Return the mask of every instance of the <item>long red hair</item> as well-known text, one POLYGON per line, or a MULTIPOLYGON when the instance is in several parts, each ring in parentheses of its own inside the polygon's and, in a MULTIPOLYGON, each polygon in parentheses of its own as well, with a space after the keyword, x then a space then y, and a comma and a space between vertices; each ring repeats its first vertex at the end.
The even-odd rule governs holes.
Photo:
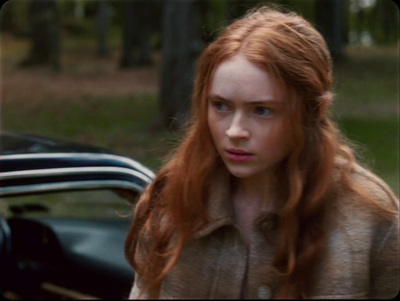
POLYGON ((136 207, 135 217, 126 242, 125 254, 144 285, 143 290, 155 297, 162 280, 178 259, 184 245, 192 237, 198 226, 208 222, 206 206, 210 176, 220 162, 210 134, 207 122, 207 98, 212 76, 217 66, 240 51, 250 61, 259 65, 281 82, 288 92, 293 149, 290 155, 283 161, 279 178, 281 187, 285 187, 286 201, 280 215, 281 237, 275 257, 274 267, 282 280, 277 297, 286 298, 306 297, 312 276, 310 272, 318 260, 325 243, 324 216, 330 205, 325 201, 335 190, 334 172, 340 172, 341 183, 362 195, 363 190, 350 180, 350 172, 355 161, 353 153, 329 117, 328 111, 333 95, 330 90, 332 85, 332 64, 330 55, 323 37, 311 24, 295 13, 285 13, 264 6, 253 10, 226 28, 217 40, 207 47, 198 61, 196 78, 193 96, 192 117, 188 131, 182 142, 159 172, 152 184, 144 192, 140 205, 136 207), (336 164, 338 157, 346 164, 336 164))

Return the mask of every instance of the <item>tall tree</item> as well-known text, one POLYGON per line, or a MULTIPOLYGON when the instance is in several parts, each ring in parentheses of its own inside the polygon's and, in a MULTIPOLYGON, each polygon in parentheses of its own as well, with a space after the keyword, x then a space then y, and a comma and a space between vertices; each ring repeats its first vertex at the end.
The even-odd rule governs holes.
POLYGON ((106 0, 99 0, 97 3, 97 55, 100 56, 107 56, 109 53, 109 51, 107 43, 107 33, 109 24, 110 10, 110 9, 106 0))
POLYGON ((133 13, 134 9, 134 5, 133 1, 123 1, 122 4, 123 21, 122 40, 122 56, 119 64, 121 68, 128 68, 133 66, 133 45, 134 25, 132 21, 133 13))
POLYGON ((151 8, 151 3, 142 0, 140 1, 135 1, 135 7, 134 11, 133 20, 134 26, 136 30, 134 32, 134 40, 133 40, 135 48, 134 51, 134 62, 135 66, 147 66, 152 64, 151 33, 151 29, 150 22, 152 17, 151 8))
POLYGON ((316 18, 317 26, 319 30, 324 37, 326 41, 331 54, 335 59, 340 59, 343 55, 344 40, 343 38, 344 14, 344 0, 316 0, 316 18))
POLYGON ((120 68, 128 68, 142 66, 147 66, 152 64, 152 52, 150 40, 151 40, 151 25, 152 11, 151 13, 152 4, 150 1, 140 0, 131 0, 123 2, 123 34, 122 55, 120 63, 120 68))
POLYGON ((59 18, 59 13, 57 0, 30 0, 29 15, 31 26, 31 48, 28 57, 21 62, 22 67, 34 65, 50 65, 56 70, 61 70, 60 53, 60 41, 59 18))
POLYGON ((171 128, 178 128, 184 125, 187 119, 191 104, 191 97, 194 79, 195 69, 195 63, 203 46, 198 22, 199 18, 198 11, 198 2, 195 0, 170 0, 164 2, 164 14, 162 55, 161 78, 160 100, 161 120, 162 125, 171 128))

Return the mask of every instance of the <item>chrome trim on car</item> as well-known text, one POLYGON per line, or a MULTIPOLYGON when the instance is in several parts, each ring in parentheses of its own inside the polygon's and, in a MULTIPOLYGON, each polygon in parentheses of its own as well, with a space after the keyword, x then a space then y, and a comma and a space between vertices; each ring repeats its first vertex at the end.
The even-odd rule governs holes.
POLYGON ((36 184, 28 185, 24 185, 8 187, 2 187, 0 190, 0 196, 5 196, 15 194, 31 193, 40 192, 48 192, 60 190, 100 189, 113 188, 117 188, 133 190, 140 192, 142 192, 144 188, 141 186, 135 183, 127 181, 113 180, 99 180, 97 181, 80 181, 82 182, 75 181, 59 183, 36 184))
POLYGON ((43 282, 40 286, 44 290, 63 299, 82 300, 86 299, 87 300, 99 300, 102 298, 95 297, 91 295, 85 294, 78 291, 63 287, 56 284, 51 283, 47 282, 43 282))
POLYGON ((154 172, 149 169, 141 164, 129 158, 117 155, 110 154, 94 153, 43 153, 39 154, 22 154, 4 155, 0 156, 1 160, 23 159, 38 158, 80 158, 92 159, 96 158, 103 159, 111 159, 123 162, 133 166, 136 169, 144 173, 150 178, 154 178, 155 176, 154 172))
POLYGON ((152 179, 141 173, 137 171, 131 169, 120 167, 99 166, 97 167, 75 167, 47 169, 28 170, 20 171, 4 172, 0 174, 0 180, 6 180, 20 178, 28 178, 44 176, 74 175, 77 174, 101 173, 104 172, 111 173, 128 174, 139 178, 148 183, 151 183, 152 179))

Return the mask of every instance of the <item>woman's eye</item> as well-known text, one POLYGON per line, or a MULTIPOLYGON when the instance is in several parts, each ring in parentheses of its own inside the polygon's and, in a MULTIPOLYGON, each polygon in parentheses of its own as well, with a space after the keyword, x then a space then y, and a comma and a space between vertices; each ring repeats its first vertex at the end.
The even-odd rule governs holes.
POLYGON ((272 110, 268 108, 264 107, 256 107, 255 109, 255 113, 258 115, 266 117, 271 115, 272 114, 272 110))
POLYGON ((225 103, 221 102, 214 102, 214 104, 215 108, 219 111, 228 111, 229 108, 228 107, 225 103))

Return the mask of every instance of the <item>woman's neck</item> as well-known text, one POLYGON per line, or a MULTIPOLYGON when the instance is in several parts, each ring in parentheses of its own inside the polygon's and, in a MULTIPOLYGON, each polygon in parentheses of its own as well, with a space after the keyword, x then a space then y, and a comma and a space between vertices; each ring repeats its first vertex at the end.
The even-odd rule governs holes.
POLYGON ((247 179, 241 179, 235 178, 233 179, 232 202, 234 210, 234 215, 235 221, 241 230, 246 243, 249 244, 253 221, 257 217, 261 210, 265 210, 268 211, 272 209, 276 200, 276 191, 274 181, 265 177, 257 177, 259 178, 247 179))
POLYGON ((276 198, 277 191, 275 183, 276 182, 274 177, 266 175, 249 178, 242 178, 244 179, 236 178, 233 179, 233 197, 235 201, 241 203, 245 203, 249 206, 256 206, 259 210, 262 207, 270 207, 276 198))

